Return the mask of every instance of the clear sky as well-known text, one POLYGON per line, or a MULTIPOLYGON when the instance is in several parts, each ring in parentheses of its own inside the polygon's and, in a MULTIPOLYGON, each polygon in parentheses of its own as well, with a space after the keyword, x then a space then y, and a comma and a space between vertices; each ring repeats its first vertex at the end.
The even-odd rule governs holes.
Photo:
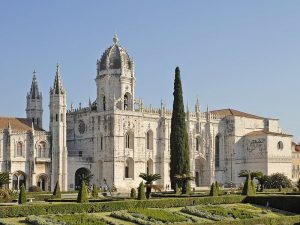
POLYGON ((111 44, 114 33, 118 34, 120 43, 135 60, 136 70, 136 98, 143 97, 145 105, 159 106, 162 98, 171 110, 174 72, 176 66, 181 67, 184 97, 190 108, 194 109, 195 100, 198 96, 203 110, 209 109, 232 108, 265 117, 279 118, 283 131, 294 135, 295 142, 300 140, 300 104, 298 104, 300 84, 300 1, 265 0, 237 1, 220 1, 134 0, 123 1, 77 0, 55 0, 49 1, 31 0, 23 1, 4 1, 0 1, 0 92, 1 100, 0 115, 25 117, 26 94, 30 87, 33 69, 37 70, 37 79, 44 98, 45 124, 47 130, 48 124, 49 89, 53 82, 57 62, 61 65, 62 79, 67 92, 68 108, 72 101, 76 107, 81 102, 83 106, 88 104, 89 97, 94 101, 96 94, 96 87, 94 79, 96 74, 96 61, 111 44))

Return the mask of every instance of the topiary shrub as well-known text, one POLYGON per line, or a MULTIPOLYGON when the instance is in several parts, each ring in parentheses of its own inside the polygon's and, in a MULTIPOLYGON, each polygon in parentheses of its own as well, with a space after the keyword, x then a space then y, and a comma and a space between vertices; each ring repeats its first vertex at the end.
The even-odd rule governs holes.
POLYGON ((215 184, 217 191, 218 194, 220 194, 220 187, 217 181, 216 180, 215 184))
POLYGON ((55 186, 53 194, 53 198, 61 198, 60 186, 59 185, 58 181, 57 181, 55 186))
POLYGON ((145 200, 146 198, 145 191, 145 187, 143 182, 141 182, 138 188, 138 198, 136 199, 141 200, 145 200))
POLYGON ((85 203, 89 202, 88 197, 88 193, 86 185, 84 181, 82 181, 80 189, 78 193, 77 199, 77 203, 85 203))
POLYGON ((212 183, 210 190, 210 196, 218 196, 218 191, 215 183, 212 183))
MULTIPOLYGON (((254 181, 253 183, 251 180, 250 172, 247 176, 245 183, 243 188, 242 195, 245 195, 250 196, 255 195, 255 189, 254 187, 253 189, 253 185, 254 181)), ((255 188, 255 184, 254 185, 255 188)))
POLYGON ((136 198, 137 197, 136 194, 136 189, 135 188, 131 188, 130 197, 132 198, 136 198))
POLYGON ((30 188, 29 186, 28 192, 41 192, 42 190, 40 187, 36 186, 31 186, 30 188))
POLYGON ((189 181, 187 181, 186 188, 186 194, 191 195, 193 193, 192 190, 191 185, 189 181))
POLYGON ((26 192, 24 184, 21 186, 21 187, 18 200, 18 204, 25 204, 27 200, 26 196, 26 192))
POLYGON ((175 187, 175 191, 174 189, 176 195, 179 195, 180 193, 180 189, 178 185, 178 183, 176 183, 175 187))
POLYGON ((92 197, 94 198, 98 198, 99 196, 99 192, 97 187, 96 184, 93 184, 92 193, 92 197))

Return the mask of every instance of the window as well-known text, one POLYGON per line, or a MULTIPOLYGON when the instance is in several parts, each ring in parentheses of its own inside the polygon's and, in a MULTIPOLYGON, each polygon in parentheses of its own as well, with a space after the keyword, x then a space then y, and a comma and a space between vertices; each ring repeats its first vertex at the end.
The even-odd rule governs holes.
POLYGON ((196 151, 199 151, 200 148, 199 147, 200 144, 199 137, 196 137, 196 151))
POLYGON ((42 142, 39 143, 37 153, 37 157, 42 158, 46 157, 46 143, 42 141, 42 142))
POLYGON ((37 117, 37 125, 39 125, 39 119, 37 117))
POLYGON ((153 148, 153 133, 150 129, 146 134, 146 149, 148 149, 152 150, 153 148))
POLYGON ((64 118, 62 112, 61 114, 61 121, 62 123, 64 118))
POLYGON ((100 149, 103 150, 103 137, 101 135, 100 140, 100 149))
POLYGON ((215 167, 219 167, 220 165, 220 138, 218 134, 215 138, 215 167))
POLYGON ((133 149, 133 133, 131 132, 127 132, 125 135, 125 148, 128 148, 133 149))
POLYGON ((17 147, 16 156, 19 157, 23 156, 23 147, 22 142, 18 142, 17 145, 17 147))
POLYGON ((58 121, 58 114, 56 114, 56 121, 58 121))
POLYGON ((82 157, 82 151, 79 151, 79 157, 82 157))
POLYGON ((126 93, 124 96, 124 110, 127 110, 128 108, 128 97, 126 93))
POLYGON ((106 108, 106 100, 104 95, 103 97, 103 109, 105 112, 106 108))
POLYGON ((125 161, 124 175, 126 175, 123 177, 128 178, 132 178, 133 180, 134 176, 134 162, 132 158, 131 157, 129 158, 125 161))
POLYGON ((278 150, 283 150, 283 146, 284 148, 283 143, 282 141, 281 141, 279 141, 277 145, 278 150))

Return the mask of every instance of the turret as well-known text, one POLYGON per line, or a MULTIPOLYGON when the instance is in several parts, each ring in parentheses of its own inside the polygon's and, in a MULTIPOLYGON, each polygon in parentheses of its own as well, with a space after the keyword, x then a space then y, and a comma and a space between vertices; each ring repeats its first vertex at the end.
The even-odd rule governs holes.
POLYGON ((59 65, 57 65, 55 78, 53 88, 50 88, 50 106, 49 104, 50 112, 50 130, 52 137, 52 160, 51 183, 52 190, 58 180, 60 186, 63 191, 67 191, 68 186, 67 185, 67 157, 66 134, 66 110, 67 106, 66 99, 66 92, 62 84, 59 65))
POLYGON ((31 120, 36 125, 42 128, 43 107, 42 104, 42 93, 40 92, 39 91, 37 82, 36 77, 36 73, 34 69, 33 74, 32 82, 30 90, 27 94, 27 105, 26 110, 27 118, 31 120))
POLYGON ((134 62, 129 56, 125 49, 119 45, 119 41, 116 34, 113 39, 113 45, 106 50, 103 54, 100 60, 97 60, 97 76, 95 80, 97 85, 97 111, 104 111, 116 109, 123 110, 134 110, 134 95, 135 85, 134 66, 134 62))

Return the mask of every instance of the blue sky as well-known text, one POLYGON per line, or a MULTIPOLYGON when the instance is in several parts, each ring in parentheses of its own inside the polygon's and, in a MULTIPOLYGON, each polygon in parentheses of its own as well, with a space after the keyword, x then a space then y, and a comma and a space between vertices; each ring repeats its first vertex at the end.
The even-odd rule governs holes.
MULTIPOLYGON (((96 71, 96 60, 101 57, 104 50, 111 45, 113 34, 117 33, 121 44, 135 60, 136 70, 136 98, 142 97, 146 105, 159 106, 162 98, 171 109, 174 73, 175 66, 181 67, 184 97, 192 110, 198 96, 203 110, 208 105, 210 109, 231 108, 262 116, 280 119, 280 124, 285 132, 295 135, 295 141, 300 141, 300 105, 298 104, 300 80, 300 1, 255 1, 198 1, 156 0, 148 1, 142 0, 114 1, 84 0, 55 1, 15 1, 0 1, 0 93, 1 99, 0 116, 25 116, 26 94, 30 87, 33 69, 36 69, 38 82, 44 97, 45 122, 48 118, 49 88, 53 84, 56 62, 61 65, 62 78, 68 93, 68 107, 72 101, 76 107, 80 103, 87 106, 89 98, 95 99, 96 93, 95 77, 96 71)), ((48 128, 48 121, 43 125, 48 128)))

